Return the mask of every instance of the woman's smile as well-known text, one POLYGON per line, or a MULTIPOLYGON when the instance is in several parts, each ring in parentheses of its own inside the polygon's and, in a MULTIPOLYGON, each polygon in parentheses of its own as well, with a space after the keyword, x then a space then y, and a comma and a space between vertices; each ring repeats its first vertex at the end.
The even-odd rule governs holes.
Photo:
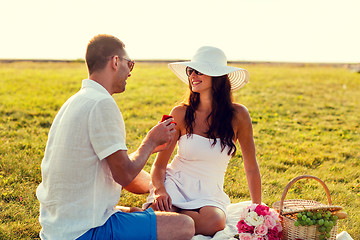
POLYGON ((200 80, 192 80, 192 85, 195 86, 200 84, 201 83, 203 82, 200 80))

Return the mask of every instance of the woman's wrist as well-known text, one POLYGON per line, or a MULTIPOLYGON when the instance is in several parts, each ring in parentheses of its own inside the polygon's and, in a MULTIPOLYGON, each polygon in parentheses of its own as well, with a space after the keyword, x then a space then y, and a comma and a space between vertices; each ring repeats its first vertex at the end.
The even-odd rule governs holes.
POLYGON ((157 194, 161 193, 166 192, 166 189, 164 185, 156 187, 154 187, 154 193, 157 194))

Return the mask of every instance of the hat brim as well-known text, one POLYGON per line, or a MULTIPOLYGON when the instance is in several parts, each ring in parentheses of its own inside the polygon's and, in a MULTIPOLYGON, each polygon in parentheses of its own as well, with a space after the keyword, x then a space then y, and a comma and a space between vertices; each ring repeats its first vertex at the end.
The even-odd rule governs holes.
POLYGON ((243 87, 249 80, 249 74, 247 70, 240 68, 229 66, 221 66, 209 63, 199 62, 193 62, 190 61, 186 62, 181 62, 169 63, 168 66, 175 74, 177 77, 185 83, 188 84, 188 77, 186 74, 186 67, 190 67, 206 75, 211 76, 219 76, 228 75, 230 81, 231 87, 231 91, 237 90, 243 87))

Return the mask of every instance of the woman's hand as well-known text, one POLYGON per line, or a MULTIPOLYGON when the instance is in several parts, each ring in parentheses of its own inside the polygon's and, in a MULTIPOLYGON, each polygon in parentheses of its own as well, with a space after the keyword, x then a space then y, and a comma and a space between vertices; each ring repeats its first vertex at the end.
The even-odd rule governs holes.
POLYGON ((171 211, 172 206, 172 202, 171 198, 165 189, 166 188, 160 188, 162 189, 155 190, 155 198, 151 206, 154 209, 152 210, 161 211, 171 211))

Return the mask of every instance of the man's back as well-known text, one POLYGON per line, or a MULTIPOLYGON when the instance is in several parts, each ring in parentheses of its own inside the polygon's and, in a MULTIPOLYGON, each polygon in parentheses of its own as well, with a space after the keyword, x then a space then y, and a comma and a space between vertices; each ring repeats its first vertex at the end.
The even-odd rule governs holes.
POLYGON ((91 80, 84 80, 82 89, 68 100, 62 107, 55 118, 49 133, 48 141, 42 165, 42 174, 43 181, 36 192, 40 203, 40 222, 43 228, 41 234, 43 238, 69 239, 78 237, 89 229, 103 224, 115 211, 113 207, 118 202, 122 187, 114 181, 107 163, 103 159, 114 151, 121 149, 126 150, 125 139, 125 128, 121 114, 115 102, 109 93, 99 84, 91 80))

